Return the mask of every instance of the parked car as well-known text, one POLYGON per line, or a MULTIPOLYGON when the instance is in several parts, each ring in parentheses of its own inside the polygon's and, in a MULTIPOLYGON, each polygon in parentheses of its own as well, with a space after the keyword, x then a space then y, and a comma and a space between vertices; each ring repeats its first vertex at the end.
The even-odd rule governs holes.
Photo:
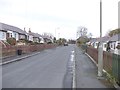
POLYGON ((40 44, 44 44, 44 40, 43 42, 41 39, 40 44))
POLYGON ((65 44, 64 42, 64 46, 68 46, 68 45, 67 41, 65 44))

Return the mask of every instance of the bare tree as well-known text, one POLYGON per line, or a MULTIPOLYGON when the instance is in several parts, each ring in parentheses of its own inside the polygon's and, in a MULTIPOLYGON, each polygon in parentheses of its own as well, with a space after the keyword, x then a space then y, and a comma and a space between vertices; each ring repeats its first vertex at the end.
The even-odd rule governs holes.
POLYGON ((92 33, 90 33, 86 36, 88 36, 88 38, 92 38, 93 34, 92 36, 92 33))
POLYGON ((83 26, 79 27, 78 28, 77 35, 78 37, 82 37, 87 36, 87 33, 88 31, 86 27, 81 27, 83 26))
POLYGON ((43 36, 46 36, 52 39, 55 37, 50 33, 45 32, 44 34, 43 32, 43 36))
POLYGON ((89 41, 92 37, 92 33, 88 33, 88 29, 85 27, 78 27, 77 34, 77 38, 78 36, 77 42, 80 44, 84 44, 89 41))

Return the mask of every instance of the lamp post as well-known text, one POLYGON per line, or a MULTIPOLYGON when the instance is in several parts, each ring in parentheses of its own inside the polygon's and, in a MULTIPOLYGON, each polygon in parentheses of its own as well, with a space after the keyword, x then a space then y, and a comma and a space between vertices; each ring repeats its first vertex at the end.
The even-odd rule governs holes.
POLYGON ((55 36, 57 40, 57 37, 56 33, 58 29, 61 29, 58 27, 56 28, 55 29, 55 36))
POLYGON ((100 0, 100 40, 98 52, 98 77, 102 77, 103 75, 103 51, 102 38, 102 0, 100 0))

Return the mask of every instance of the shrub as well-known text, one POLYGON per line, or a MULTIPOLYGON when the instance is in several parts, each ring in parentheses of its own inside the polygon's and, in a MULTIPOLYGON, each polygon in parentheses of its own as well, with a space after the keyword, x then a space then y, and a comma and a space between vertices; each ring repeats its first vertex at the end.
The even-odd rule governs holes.
POLYGON ((7 42, 11 45, 16 45, 16 39, 14 38, 7 38, 7 42))
POLYGON ((119 45, 115 48, 120 49, 120 45, 119 45))
POLYGON ((30 42, 26 39, 21 39, 16 42, 18 43, 23 43, 28 44, 30 42))

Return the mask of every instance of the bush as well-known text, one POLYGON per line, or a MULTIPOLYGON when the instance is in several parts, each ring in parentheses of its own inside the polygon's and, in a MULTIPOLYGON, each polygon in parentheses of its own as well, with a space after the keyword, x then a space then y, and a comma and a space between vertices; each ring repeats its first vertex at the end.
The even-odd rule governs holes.
POLYGON ((21 39, 16 42, 18 43, 23 43, 28 44, 30 42, 26 39, 21 39))
POLYGON ((8 38, 7 41, 10 45, 16 45, 16 39, 14 38, 8 38))
POLYGON ((120 49, 120 45, 119 45, 115 48, 120 49))

